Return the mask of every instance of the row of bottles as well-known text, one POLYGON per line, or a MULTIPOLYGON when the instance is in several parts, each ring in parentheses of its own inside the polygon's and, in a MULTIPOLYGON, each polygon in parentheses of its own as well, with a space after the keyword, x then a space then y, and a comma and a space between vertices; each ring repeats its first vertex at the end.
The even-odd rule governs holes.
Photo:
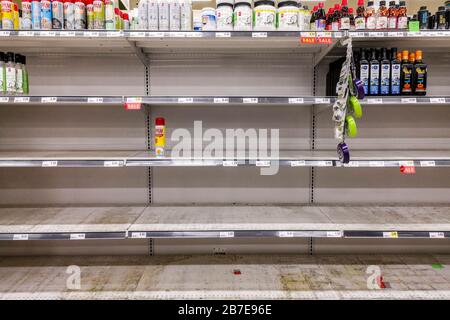
POLYGON ((361 49, 359 53, 355 55, 359 78, 363 83, 365 93, 369 96, 388 95, 426 95, 427 85, 427 66, 422 60, 422 51, 418 50, 410 53, 406 50, 398 53, 396 48, 389 49, 384 48, 380 49, 361 49))

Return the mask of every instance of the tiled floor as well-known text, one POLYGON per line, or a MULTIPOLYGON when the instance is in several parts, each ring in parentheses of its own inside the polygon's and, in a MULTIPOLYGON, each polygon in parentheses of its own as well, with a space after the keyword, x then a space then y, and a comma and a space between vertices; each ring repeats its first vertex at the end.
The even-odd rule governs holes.
MULTIPOLYGON (((85 299, 175 299, 213 298, 234 299, 318 299, 393 299, 397 298, 416 299, 450 299, 450 255, 356 255, 348 256, 248 255, 246 256, 168 256, 148 257, 144 256, 90 257, 1 257, 0 262, 0 298, 7 299, 13 298, 62 299, 80 298, 85 299), (386 289, 368 289, 368 279, 372 274, 367 273, 369 265, 375 271, 379 266, 386 289), (81 273, 79 290, 72 286, 77 283, 75 278, 68 267, 72 265, 79 266, 81 273)), ((369 283, 380 284, 375 274, 369 283)))

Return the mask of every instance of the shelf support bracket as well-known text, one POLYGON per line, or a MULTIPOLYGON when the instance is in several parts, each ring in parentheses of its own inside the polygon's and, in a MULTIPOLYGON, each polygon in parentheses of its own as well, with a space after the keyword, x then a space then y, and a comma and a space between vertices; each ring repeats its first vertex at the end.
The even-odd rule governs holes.
POLYGON ((339 41, 340 40, 334 39, 333 39, 332 43, 326 47, 321 50, 320 52, 315 55, 314 56, 314 66, 317 66, 332 49, 335 48, 339 41))
POLYGON ((143 64, 145 67, 149 67, 149 60, 147 56, 144 53, 142 49, 142 48, 137 47, 136 42, 135 42, 128 40, 127 41, 133 50, 138 58, 143 64))

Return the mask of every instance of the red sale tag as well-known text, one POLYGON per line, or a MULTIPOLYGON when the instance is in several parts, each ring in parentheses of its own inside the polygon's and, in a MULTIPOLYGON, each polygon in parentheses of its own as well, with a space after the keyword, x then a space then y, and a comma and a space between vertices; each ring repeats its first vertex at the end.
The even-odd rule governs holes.
POLYGON ((415 166, 401 166, 400 168, 400 172, 403 174, 414 174, 416 173, 415 166))
POLYGON ((125 103, 124 106, 126 110, 141 110, 141 103, 125 103))
POLYGON ((332 44, 332 38, 330 37, 318 37, 317 39, 317 43, 322 44, 332 44))
POLYGON ((300 43, 305 44, 315 44, 316 42, 316 38, 314 37, 301 37, 300 39, 300 43))

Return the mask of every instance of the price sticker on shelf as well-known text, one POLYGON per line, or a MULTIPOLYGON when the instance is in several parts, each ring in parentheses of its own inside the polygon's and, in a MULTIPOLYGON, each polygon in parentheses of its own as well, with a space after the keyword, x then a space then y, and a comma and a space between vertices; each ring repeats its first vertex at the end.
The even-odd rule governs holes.
POLYGON ((440 239, 445 238, 445 233, 443 232, 429 232, 429 237, 431 238, 435 238, 440 239))
POLYGON ((349 163, 345 164, 344 163, 344 167, 350 167, 354 168, 355 167, 359 167, 359 161, 350 161, 349 163))
POLYGON ((10 31, 0 31, 0 37, 9 37, 10 35, 10 31))
POLYGON ((291 168, 292 167, 299 167, 306 166, 306 161, 304 160, 298 160, 294 161, 290 161, 291 168))
POLYGON ((352 38, 363 38, 365 37, 365 33, 363 32, 349 32, 349 36, 352 38))
POLYGON ((122 36, 122 32, 120 31, 107 31, 106 33, 106 37, 110 38, 111 37, 120 37, 122 36))
POLYGON ((182 32, 172 32, 168 35, 170 35, 170 37, 179 38, 185 37, 186 35, 186 33, 182 32))
POLYGON ((84 240, 86 238, 85 233, 72 233, 74 234, 70 234, 70 240, 84 240))
POLYGON ((402 37, 403 35, 403 33, 399 32, 387 32, 387 36, 390 37, 394 37, 394 38, 398 37, 402 37))
POLYGON ((236 161, 227 160, 223 161, 223 166, 226 167, 236 167, 238 166, 238 162, 236 161))
POLYGON ((383 99, 381 98, 370 98, 366 101, 370 104, 381 104, 383 103, 383 99))
POLYGON ((317 38, 316 43, 321 44, 332 44, 332 38, 330 33, 330 36, 319 36, 318 34, 317 38))
POLYGON ((42 97, 41 99, 41 103, 56 103, 57 101, 57 97, 42 97))
POLYGON ((203 37, 202 33, 197 31, 192 31, 194 32, 188 32, 186 35, 186 37, 191 38, 198 38, 203 37))
POLYGON ((85 31, 83 34, 84 37, 99 37, 100 33, 99 35, 99 32, 91 31, 85 31))
POLYGON ((390 232, 383 232, 383 238, 398 238, 398 232, 394 231, 390 232))
POLYGON ((401 98, 401 103, 404 104, 413 104, 417 103, 417 99, 415 98, 401 98))
POLYGON ((343 32, 334 32, 334 38, 343 38, 344 37, 343 32))
POLYGON ((289 98, 288 103, 291 104, 302 104, 304 103, 304 99, 302 98, 289 98))
POLYGON ((131 234, 131 238, 136 239, 142 239, 147 237, 147 236, 146 232, 132 232, 131 234))
POLYGON ((162 32, 148 32, 147 35, 148 37, 155 38, 164 38, 164 33, 162 32))
POLYGON ((229 103, 229 98, 214 98, 214 103, 222 104, 229 103))
POLYGON ((343 237, 343 232, 341 231, 327 231, 326 234, 327 237, 332 238, 338 238, 343 237))
POLYGON ((127 97, 126 100, 127 103, 142 103, 142 97, 127 97))
POLYGON ((57 167, 58 165, 58 161, 43 161, 42 163, 42 167, 57 167))
POLYGON ((317 167, 329 167, 333 166, 333 162, 331 161, 316 161, 315 164, 317 167))
POLYGON ((252 37, 255 38, 267 38, 267 32, 252 32, 252 37))
POLYGON ((374 38, 384 37, 384 32, 369 32, 368 35, 369 33, 369 37, 376 37, 374 38))
POLYGON ((88 103, 103 103, 103 97, 88 97, 87 102, 88 103))
POLYGON ((292 231, 279 231, 278 233, 278 237, 286 238, 290 238, 294 237, 294 232, 292 231))
POLYGON ((421 168, 422 167, 435 167, 436 165, 435 161, 431 160, 427 160, 429 161, 420 161, 421 168))
POLYGON ((317 37, 316 39, 315 33, 303 33, 303 32, 301 33, 300 42, 302 44, 315 44, 317 41, 317 37))
POLYGON ((446 99, 444 98, 430 98, 430 103, 439 104, 444 104, 446 103, 446 99))
POLYGON ((130 37, 135 38, 142 38, 146 37, 146 32, 143 32, 140 31, 136 32, 130 32, 130 37))
POLYGON ((330 103, 330 99, 328 98, 315 98, 315 103, 318 104, 328 104, 330 103))
POLYGON ((369 161, 369 167, 384 167, 385 165, 384 161, 369 161))
POLYGON ((216 38, 227 38, 231 37, 231 33, 229 32, 216 32, 215 35, 216 38))
POLYGON ((142 104, 140 103, 125 103, 124 106, 125 110, 141 110, 142 104))
POLYGON ((14 234, 13 236, 13 240, 27 240, 29 239, 29 235, 27 234, 14 234))
POLYGON ((414 166, 414 164, 415 166, 414 161, 410 160, 408 161, 399 161, 399 166, 414 166))
POLYGON ((29 103, 30 101, 30 97, 15 97, 14 100, 15 103, 29 103))
POLYGON ((122 167, 124 163, 122 162, 124 161, 104 161, 104 167, 122 167))
POLYGON ((178 98, 178 103, 193 103, 194 101, 194 99, 192 98, 178 98))
POLYGON ((39 34, 39 36, 44 37, 54 37, 56 36, 56 32, 54 31, 41 31, 39 34))
POLYGON ((416 172, 414 164, 413 166, 400 166, 400 170, 401 174, 408 175, 417 173, 416 172))
POLYGON ((233 238, 234 236, 234 231, 227 231, 225 232, 220 232, 219 235, 220 238, 233 238))
POLYGON ((260 161, 256 161, 256 166, 259 167, 270 167, 271 165, 271 161, 263 160, 258 160, 260 161))
POLYGON ((258 98, 243 98, 243 103, 254 104, 258 103, 258 98))
POLYGON ((33 37, 35 35, 34 31, 19 31, 18 34, 19 37, 33 37))
POLYGON ((59 37, 75 37, 76 35, 75 31, 61 31, 59 35, 61 36, 59 37))
POLYGON ((0 103, 8 103, 9 101, 9 97, 0 97, 0 103))

